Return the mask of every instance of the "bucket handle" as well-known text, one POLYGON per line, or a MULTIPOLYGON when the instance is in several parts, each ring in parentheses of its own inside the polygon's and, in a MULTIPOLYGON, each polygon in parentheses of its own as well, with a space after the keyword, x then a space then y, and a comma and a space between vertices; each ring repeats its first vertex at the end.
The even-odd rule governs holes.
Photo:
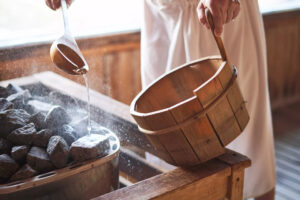
POLYGON ((221 38, 221 37, 216 36, 214 32, 215 28, 215 25, 214 24, 212 15, 209 9, 207 7, 205 10, 205 14, 208 22, 210 26, 212 33, 216 42, 221 55, 223 61, 227 61, 227 56, 223 42, 221 38))

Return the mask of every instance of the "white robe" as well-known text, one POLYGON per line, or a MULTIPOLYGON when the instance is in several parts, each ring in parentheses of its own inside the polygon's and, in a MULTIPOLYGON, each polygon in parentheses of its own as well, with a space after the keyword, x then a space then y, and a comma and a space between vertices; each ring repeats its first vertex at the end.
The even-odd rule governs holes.
MULTIPOLYGON (((238 69, 238 82, 245 100, 249 103, 246 104, 250 116, 250 120, 246 128, 241 135, 232 142, 227 147, 248 156, 252 161, 252 166, 245 171, 244 195, 245 198, 255 197, 269 191, 275 186, 276 180, 274 157, 274 151, 272 123, 267 78, 267 66, 265 36, 263 26, 262 17, 259 11, 258 2, 254 0, 241 0, 241 11, 237 19, 225 25, 222 37, 227 51, 228 57, 232 64, 236 65, 238 69)), ((149 84, 162 74, 189 61, 212 55, 220 55, 211 32, 199 23, 196 11, 198 0, 144 0, 144 22, 142 26, 141 50, 142 60, 141 71, 143 88, 149 84)), ((147 154, 147 158, 155 162, 170 169, 171 167, 161 160, 147 154)))

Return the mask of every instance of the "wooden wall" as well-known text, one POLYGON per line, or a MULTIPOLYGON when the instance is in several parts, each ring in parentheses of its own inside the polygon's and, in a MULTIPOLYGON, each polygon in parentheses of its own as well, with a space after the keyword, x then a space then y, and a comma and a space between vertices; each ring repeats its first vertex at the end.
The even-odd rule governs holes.
POLYGON ((300 100, 300 68, 298 59, 300 58, 300 10, 280 13, 267 14, 263 16, 264 18, 265 29, 267 44, 268 68, 269 81, 270 95, 273 109, 293 103, 300 100))
MULTIPOLYGON (((78 44, 90 66, 90 71, 88 75, 91 88, 125 103, 129 104, 136 94, 141 90, 140 73, 140 36, 139 32, 130 32, 121 34, 82 39, 78 39, 78 44)), ((300 73, 300 69, 297 59, 300 55, 300 10, 281 13, 269 14, 263 15, 264 19, 267 42, 269 84, 272 106, 274 109, 300 100, 300 73)), ((38 72, 48 70, 54 71, 73 80, 83 83, 82 77, 69 76, 58 70, 52 63, 49 56, 50 42, 43 44, 36 44, 16 47, 5 49, 0 49, 0 80, 4 80, 32 74, 38 72)))
MULTIPOLYGON (((93 38, 79 39, 78 44, 91 69, 88 74, 89 84, 91 88, 125 103, 129 104, 136 94, 141 90, 140 73, 140 36, 139 32, 133 32, 114 35, 97 37, 93 38)), ((68 75, 61 71, 51 62, 49 54, 50 42, 42 44, 28 44, 24 46, 20 46, 0 49, 0 80, 5 80, 29 75, 46 70, 58 73, 80 83, 84 84, 84 79, 80 76, 74 76, 68 75)))

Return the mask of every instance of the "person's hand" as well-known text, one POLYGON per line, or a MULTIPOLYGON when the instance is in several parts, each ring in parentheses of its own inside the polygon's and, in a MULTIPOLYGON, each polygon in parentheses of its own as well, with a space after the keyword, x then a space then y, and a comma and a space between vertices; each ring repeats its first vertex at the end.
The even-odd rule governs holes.
MULTIPOLYGON (((48 7, 52 8, 50 9, 56 10, 56 9, 60 8, 61 4, 61 0, 45 0, 46 3, 48 7)), ((72 0, 66 0, 67 5, 72 5, 70 4, 74 1, 72 0)))
POLYGON ((221 36, 221 35, 223 31, 223 26, 224 24, 229 22, 236 18, 239 13, 240 9, 240 5, 239 0, 200 0, 197 10, 200 22, 208 28, 210 28, 205 15, 205 10, 207 7, 210 11, 212 15, 214 23, 215 29, 214 31, 216 36, 221 36))

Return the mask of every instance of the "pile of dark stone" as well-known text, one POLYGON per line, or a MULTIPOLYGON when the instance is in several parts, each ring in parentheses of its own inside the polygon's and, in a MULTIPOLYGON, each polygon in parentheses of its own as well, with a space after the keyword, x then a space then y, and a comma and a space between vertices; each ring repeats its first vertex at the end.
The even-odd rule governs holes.
POLYGON ((0 183, 4 183, 29 178, 41 173, 44 173, 53 170, 63 168, 76 162, 80 162, 98 157, 105 156, 110 148, 107 134, 107 130, 99 128, 98 134, 87 135, 87 117, 74 122, 64 107, 53 103, 57 100, 57 93, 51 93, 46 96, 32 96, 29 90, 25 90, 18 86, 10 83, 7 87, 0 87, 0 183))

